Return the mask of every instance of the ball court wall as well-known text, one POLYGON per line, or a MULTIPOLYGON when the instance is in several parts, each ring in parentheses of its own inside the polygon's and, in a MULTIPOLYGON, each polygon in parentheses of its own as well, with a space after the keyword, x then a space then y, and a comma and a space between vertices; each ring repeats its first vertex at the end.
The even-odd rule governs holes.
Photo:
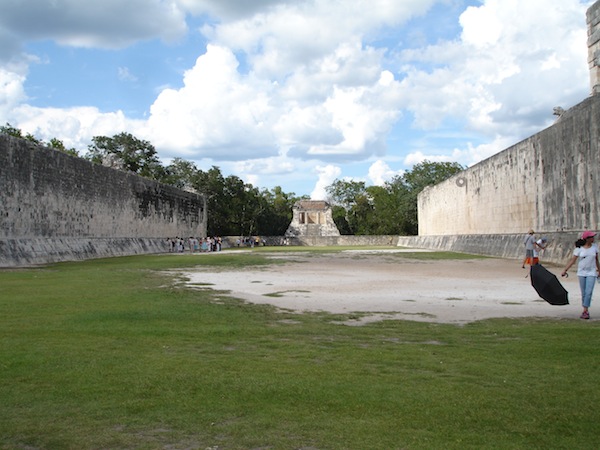
POLYGON ((98 257, 162 252, 168 249, 166 238, 177 236, 206 236, 206 214, 204 197, 143 178, 136 175, 94 164, 89 161, 6 135, 0 135, 0 266, 5 267, 98 257))

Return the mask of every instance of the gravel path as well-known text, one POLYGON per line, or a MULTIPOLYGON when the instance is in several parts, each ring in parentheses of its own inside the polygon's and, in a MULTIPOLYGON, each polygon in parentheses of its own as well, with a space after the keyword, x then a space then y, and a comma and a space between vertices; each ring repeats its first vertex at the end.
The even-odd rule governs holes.
MULTIPOLYGON (((268 256, 274 259, 285 259, 287 263, 241 270, 227 270, 201 269, 185 273, 190 285, 209 285, 212 289, 229 291, 229 295, 257 304, 271 304, 284 309, 296 311, 322 311, 348 314, 357 313, 358 318, 344 323, 357 325, 384 319, 392 319, 461 324, 488 318, 521 317, 578 318, 580 311, 579 289, 576 275, 560 280, 569 292, 570 306, 553 306, 540 299, 530 283, 527 270, 522 270, 520 261, 499 259, 483 259, 427 261, 406 258, 398 254, 406 249, 380 251, 350 250, 334 254, 274 253, 268 256)), ((547 267, 555 274, 560 273, 560 268, 547 267)), ((594 316, 594 301, 590 312, 594 316)))

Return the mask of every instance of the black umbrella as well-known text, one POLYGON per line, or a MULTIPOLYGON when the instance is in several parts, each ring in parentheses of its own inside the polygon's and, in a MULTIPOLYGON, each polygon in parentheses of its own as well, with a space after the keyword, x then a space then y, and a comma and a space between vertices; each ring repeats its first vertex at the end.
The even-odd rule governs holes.
POLYGON ((568 293, 555 275, 550 272, 540 264, 536 264, 531 266, 530 272, 531 282, 532 285, 539 295, 542 298, 552 305, 565 305, 569 304, 568 297, 568 293))

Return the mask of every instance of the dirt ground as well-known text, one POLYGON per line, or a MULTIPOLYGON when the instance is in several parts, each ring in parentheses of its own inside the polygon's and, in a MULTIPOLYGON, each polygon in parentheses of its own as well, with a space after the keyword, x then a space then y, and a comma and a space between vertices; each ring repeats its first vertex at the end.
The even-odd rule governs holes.
MULTIPOLYGON (((407 259, 396 254, 407 250, 350 250, 334 254, 274 253, 269 256, 274 259, 284 258, 287 262, 266 267, 254 267, 242 270, 220 271, 199 269, 184 274, 190 284, 228 291, 231 296, 256 304, 270 304, 280 308, 296 311, 322 311, 347 314, 358 313, 356 319, 345 322, 351 326, 386 319, 391 319, 460 324, 490 318, 542 317, 572 319, 578 318, 581 309, 578 283, 574 271, 569 278, 560 280, 569 293, 570 304, 565 306, 553 306, 541 299, 531 285, 527 269, 521 269, 521 261, 500 259, 481 259, 434 261, 407 259)), ((562 268, 546 267, 557 276, 562 268)), ((594 316, 594 300, 590 312, 594 316)))

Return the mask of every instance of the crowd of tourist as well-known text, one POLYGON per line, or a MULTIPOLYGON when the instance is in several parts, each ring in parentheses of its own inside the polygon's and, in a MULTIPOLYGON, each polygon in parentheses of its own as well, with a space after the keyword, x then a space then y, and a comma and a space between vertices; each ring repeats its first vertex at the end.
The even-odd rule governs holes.
MULTIPOLYGON (((219 236, 212 237, 198 238, 192 236, 188 238, 179 237, 167 238, 170 253, 181 253, 188 252, 192 253, 213 252, 217 252, 222 250, 223 243, 223 239, 219 236)), ((235 244, 237 248, 246 247, 253 248, 259 246, 266 246, 267 244, 266 240, 259 237, 249 236, 251 237, 241 237, 236 240, 235 244)), ((288 245, 287 238, 285 243, 281 243, 278 245, 288 245)), ((230 245, 233 246, 232 242, 230 245)))
POLYGON ((203 252, 214 252, 221 251, 222 247, 222 237, 212 237, 198 238, 191 236, 188 239, 179 237, 171 238, 166 239, 169 243, 169 252, 174 253, 182 253, 188 250, 190 253, 203 252))
POLYGON ((258 237, 242 237, 237 239, 236 242, 236 246, 239 247, 253 247, 266 244, 263 240, 262 243, 260 237, 256 236, 258 237))

